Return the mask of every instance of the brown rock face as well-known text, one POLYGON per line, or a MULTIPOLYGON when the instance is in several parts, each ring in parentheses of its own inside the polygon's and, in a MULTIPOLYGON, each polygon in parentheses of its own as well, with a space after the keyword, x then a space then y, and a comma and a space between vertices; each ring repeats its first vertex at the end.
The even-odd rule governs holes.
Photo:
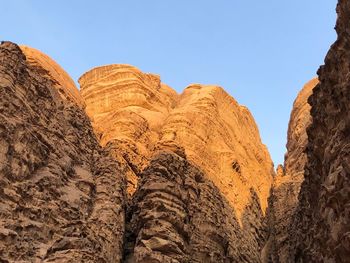
POLYGON ((48 78, 53 82, 53 86, 58 90, 58 92, 63 99, 73 102, 83 109, 84 105, 78 90, 74 82, 68 74, 64 70, 64 69, 48 56, 40 51, 36 49, 26 46, 19 46, 26 57, 27 63, 29 63, 32 68, 36 67, 36 71, 42 75, 44 75, 48 78))
POLYGON ((262 219, 259 205, 256 194, 252 193, 252 204, 247 210, 247 218, 243 228, 241 228, 233 210, 215 185, 209 180, 205 178, 205 174, 189 162, 184 157, 171 152, 159 152, 151 161, 149 166, 142 172, 138 188, 134 196, 128 212, 127 239, 126 247, 125 262, 232 262, 260 262, 260 249, 264 238, 259 230, 262 219), (254 220, 258 225, 250 224, 254 220))
POLYGON ((179 94, 161 82, 159 76, 144 73, 134 67, 126 65, 113 65, 98 67, 80 77, 81 95, 67 73, 47 56, 36 50, 6 42, 0 44, 0 262, 125 262, 129 263, 244 262, 330 262, 349 262, 350 252, 350 2, 345 0, 340 0, 338 5, 337 40, 330 50, 318 73, 319 77, 306 84, 295 100, 289 123, 287 149, 284 166, 279 165, 275 176, 269 153, 261 141, 257 127, 251 114, 218 86, 193 84, 179 94))
POLYGON ((92 120, 94 128, 101 137, 102 146, 110 141, 114 147, 124 152, 124 158, 133 172, 129 178, 135 185, 137 181, 136 176, 148 165, 151 158, 158 149, 165 149, 186 154, 188 160, 204 171, 208 179, 212 180, 235 210, 240 221, 245 209, 251 202, 251 189, 257 194, 260 206, 264 212, 267 206, 267 199, 272 181, 272 163, 266 148, 261 142, 258 130, 253 118, 247 109, 240 105, 221 88, 216 86, 190 85, 181 95, 177 95, 175 91, 161 83, 159 77, 141 72, 134 67, 123 65, 111 65, 94 69, 84 74, 79 81, 81 85, 81 93, 86 103, 86 110, 92 120))
POLYGON ((308 141, 306 130, 311 123, 310 106, 307 101, 311 94, 313 89, 318 83, 318 79, 313 79, 305 85, 298 95, 294 102, 290 118, 287 136, 287 153, 285 156, 284 166, 278 166, 269 203, 270 213, 271 213, 269 221, 270 231, 270 237, 266 249, 269 251, 267 256, 271 262, 288 262, 289 257, 288 232, 289 227, 298 202, 298 197, 301 184, 304 179, 304 170, 307 159, 305 151, 308 141))
POLYGON ((311 107, 312 124, 308 128, 307 162, 305 167, 305 180, 300 190, 299 203, 295 216, 291 241, 290 258, 292 262, 349 262, 350 256, 350 137, 350 25, 350 2, 346 0, 340 0, 337 7, 338 18, 336 28, 338 38, 326 56, 325 65, 320 68, 318 72, 320 83, 315 88, 309 100, 311 107))
POLYGON ((122 255, 124 224, 124 178, 116 162, 108 155, 108 151, 101 148, 96 140, 87 115, 75 104, 61 98, 57 90, 57 79, 32 56, 27 62, 25 56, 17 45, 7 42, 0 44, 0 222, 0 262, 120 262, 122 255))

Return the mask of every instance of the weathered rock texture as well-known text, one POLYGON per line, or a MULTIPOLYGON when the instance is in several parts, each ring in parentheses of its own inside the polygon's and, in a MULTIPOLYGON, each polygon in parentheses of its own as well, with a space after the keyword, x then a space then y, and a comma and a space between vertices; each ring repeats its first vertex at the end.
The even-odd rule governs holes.
MULTIPOLYGON (((221 88, 216 86, 194 85, 188 86, 180 96, 173 90, 160 82, 159 77, 141 72, 134 67, 123 65, 110 65, 93 69, 82 76, 79 81, 81 85, 81 93, 86 103, 86 109, 96 131, 100 135, 102 146, 108 142, 124 152, 124 158, 130 166, 129 180, 136 185, 138 174, 148 165, 151 158, 156 150, 163 149, 186 153, 188 160, 203 170, 207 178, 213 181, 235 210, 240 222, 246 207, 251 203, 251 189, 257 194, 259 204, 265 213, 267 205, 267 199, 272 181, 272 171, 273 165, 266 147, 262 144, 257 127, 252 116, 246 107, 240 105, 221 88)), ((136 188, 132 187, 131 192, 136 188)))
POLYGON ((315 78, 306 84, 299 93, 294 103, 290 118, 287 135, 287 146, 286 144, 287 152, 285 157, 284 166, 284 173, 286 177, 290 176, 293 181, 302 181, 304 176, 304 171, 305 165, 307 158, 305 151, 308 141, 308 137, 306 131, 310 124, 312 120, 310 113, 310 106, 307 101, 311 95, 314 88, 318 83, 318 79, 315 78))
POLYGON ((261 143, 257 128, 248 110, 239 104, 219 87, 213 86, 191 85, 180 95, 161 82, 158 76, 143 73, 131 66, 115 65, 100 67, 89 72, 81 78, 83 100, 63 69, 45 55, 33 49, 6 42, 0 45, 0 124, 0 182, 1 186, 0 233, 0 257, 1 261, 95 262, 260 262, 260 251, 266 239, 264 216, 267 194, 272 181, 272 163, 265 146, 261 143), (104 148, 99 146, 89 121, 83 110, 85 104, 100 143, 104 148), (130 180, 128 192, 134 196, 127 201, 125 177, 130 180), (126 211, 128 219, 123 218, 126 211))
POLYGON ((118 262, 122 256, 124 225, 124 206, 125 200, 124 179, 115 160, 108 155, 108 151, 101 148, 96 140, 87 115, 75 104, 61 98, 56 85, 62 85, 63 89, 71 89, 64 83, 60 83, 52 72, 56 72, 62 78, 61 68, 55 68, 55 64, 40 55, 37 62, 36 55, 30 56, 29 63, 19 47, 9 42, 5 42, 0 45, 0 262, 118 262), (49 71, 45 66, 49 63, 49 71))
POLYGON ((338 17, 336 28, 338 39, 332 46, 325 59, 325 65, 320 68, 318 72, 320 83, 314 89, 309 101, 311 108, 312 122, 308 129, 307 162, 305 168, 305 179, 300 190, 299 203, 294 219, 294 224, 291 232, 290 262, 349 262, 350 258, 350 102, 350 2, 346 0, 340 0, 337 7, 338 17))
MULTIPOLYGON (((256 234, 264 235, 262 232, 255 232, 259 225, 252 225, 247 223, 241 228, 233 210, 215 185, 198 169, 186 160, 185 156, 180 156, 172 152, 163 151, 155 155, 150 164, 143 172, 136 192, 128 212, 128 221, 125 257, 125 262, 242 262, 260 262, 260 252, 261 246, 264 241, 264 236, 256 236, 256 234)), ((252 193, 252 205, 248 208, 246 213, 250 215, 249 221, 261 224, 261 213, 256 194, 252 193)))
POLYGON ((269 241, 265 247, 267 254, 265 260, 266 262, 268 257, 270 262, 288 262, 289 255, 288 232, 295 209, 298 203, 298 197, 301 184, 304 179, 304 170, 307 159, 305 151, 308 141, 306 130, 311 123, 310 106, 307 101, 311 94, 313 89, 318 83, 318 79, 313 79, 305 85, 298 95, 294 102, 289 123, 287 137, 287 153, 285 156, 284 166, 278 166, 276 175, 271 192, 271 196, 269 201, 270 217, 269 221, 270 233, 269 241))

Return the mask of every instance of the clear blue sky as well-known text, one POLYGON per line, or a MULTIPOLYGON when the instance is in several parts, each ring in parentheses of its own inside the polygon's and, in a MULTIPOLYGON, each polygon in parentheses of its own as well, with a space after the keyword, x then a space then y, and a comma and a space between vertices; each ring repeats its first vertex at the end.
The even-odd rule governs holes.
POLYGON ((307 81, 314 77, 336 35, 334 29, 336 0, 269 0, 265 1, 227 0, 130 0, 98 1, 78 0, 62 1, 6 0, 1 2, 1 21, 0 40, 7 40, 35 47, 53 58, 76 80, 86 71, 95 66, 114 63, 125 63, 135 65, 144 71, 160 74, 163 82, 180 92, 190 83, 217 84, 223 87, 241 104, 248 106, 258 124, 263 141, 268 147, 275 165, 284 161, 287 127, 292 104, 298 92, 307 81))

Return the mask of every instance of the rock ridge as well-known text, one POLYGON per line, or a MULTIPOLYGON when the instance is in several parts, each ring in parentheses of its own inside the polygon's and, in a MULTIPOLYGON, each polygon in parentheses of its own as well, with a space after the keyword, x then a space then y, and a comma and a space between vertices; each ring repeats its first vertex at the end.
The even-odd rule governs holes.
POLYGON ((128 176, 131 185, 129 193, 132 193, 136 188, 138 174, 146 167, 156 151, 162 149, 166 149, 185 153, 189 161, 204 170, 205 174, 219 187, 241 218, 246 205, 250 202, 250 188, 253 187, 257 194, 259 202, 264 212, 267 207, 267 199, 272 181, 272 162, 266 147, 261 141, 258 129, 252 116, 247 108, 240 105, 219 86, 194 84, 188 86, 182 94, 178 94, 173 90, 161 82, 159 76, 143 73, 136 68, 128 65, 121 65, 115 64, 95 68, 83 75, 79 80, 81 87, 81 94, 85 101, 87 113, 90 117, 95 130, 101 137, 101 143, 111 142, 116 148, 122 149, 125 154, 126 163, 133 163, 128 176), (235 127, 240 127, 241 132, 235 127))
POLYGON ((80 107, 62 97, 57 88, 57 80, 43 67, 39 67, 30 60, 26 62, 26 56, 17 45, 9 42, 2 42, 0 46, 0 195, 0 262, 117 262, 121 260, 123 246, 125 193, 124 184, 125 179, 121 173, 118 163, 109 155, 108 150, 100 147, 91 127, 89 119, 80 107))

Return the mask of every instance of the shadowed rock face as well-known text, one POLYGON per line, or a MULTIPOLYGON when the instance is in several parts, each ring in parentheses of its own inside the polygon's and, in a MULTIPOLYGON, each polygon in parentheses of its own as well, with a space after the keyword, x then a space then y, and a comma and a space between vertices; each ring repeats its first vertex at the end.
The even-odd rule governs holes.
POLYGON ((27 62, 25 56, 17 45, 7 42, 0 44, 0 221, 0 262, 117 262, 121 259, 124 228, 124 178, 115 160, 108 155, 108 151, 101 148, 94 135, 88 118, 78 106, 62 98, 57 90, 57 82, 45 68, 39 66, 31 60, 27 62))
POLYGON ((338 39, 332 46, 325 59, 325 65, 320 68, 318 72, 320 83, 315 88, 309 100, 311 107, 311 115, 313 120, 307 131, 308 136, 307 155, 308 160, 305 167, 305 180, 300 190, 299 203, 295 216, 291 241, 290 259, 294 262, 349 262, 350 256, 350 184, 349 180, 350 172, 350 103, 350 1, 340 0, 337 7, 338 18, 336 28, 338 39))
POLYGON ((349 262, 350 256, 350 185, 349 180, 350 168, 350 117, 349 113, 350 89, 350 2, 341 0, 337 7, 338 18, 336 28, 338 35, 338 39, 332 46, 325 59, 325 65, 320 67, 318 73, 320 82, 312 81, 305 87, 296 100, 291 116, 288 134, 287 152, 285 160, 285 169, 279 169, 270 200, 270 211, 269 226, 270 238, 268 243, 269 251, 269 262, 349 262), (307 96, 310 107, 305 104, 307 96), (309 92, 314 85, 313 92, 309 92))
POLYGON ((158 152, 140 176, 139 185, 128 211, 127 237, 126 241, 125 262, 260 262, 260 247, 264 240, 264 236, 257 236, 256 229, 259 229, 262 221, 262 213, 255 193, 252 191, 251 196, 252 202, 251 207, 247 208, 247 217, 254 218, 257 225, 251 225, 247 223, 241 228, 233 210, 215 185, 197 168, 187 161, 184 156, 180 156, 172 152, 158 152))
POLYGON ((287 152, 285 156, 284 166, 278 166, 269 202, 269 206, 271 215, 269 219, 270 235, 269 241, 266 247, 267 253, 265 261, 269 258, 270 262, 288 262, 289 255, 288 232, 295 209, 298 203, 298 197, 301 184, 304 179, 304 170, 307 159, 305 151, 308 141, 306 130, 312 121, 310 113, 310 106, 307 101, 311 94, 313 89, 318 83, 318 79, 313 79, 305 85, 298 95, 294 102, 290 118, 287 136, 287 152))

